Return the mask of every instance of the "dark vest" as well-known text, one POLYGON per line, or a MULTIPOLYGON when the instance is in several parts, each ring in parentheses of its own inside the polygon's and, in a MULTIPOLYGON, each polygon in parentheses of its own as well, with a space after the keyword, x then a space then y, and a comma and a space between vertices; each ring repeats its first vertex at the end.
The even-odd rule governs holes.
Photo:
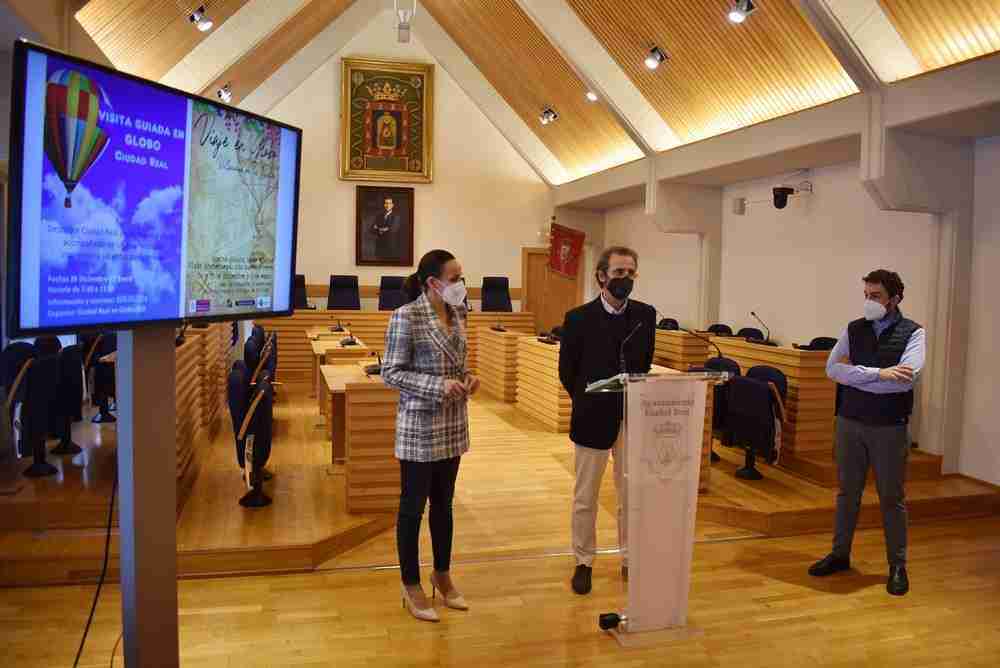
MULTIPOLYGON (((851 364, 883 369, 899 365, 911 336, 922 326, 906 318, 902 318, 885 330, 880 337, 876 337, 873 324, 865 319, 856 320, 848 326, 851 364)), ((869 424, 886 425, 907 423, 913 408, 914 396, 912 391, 889 394, 876 394, 847 386, 838 386, 837 415, 869 424)))

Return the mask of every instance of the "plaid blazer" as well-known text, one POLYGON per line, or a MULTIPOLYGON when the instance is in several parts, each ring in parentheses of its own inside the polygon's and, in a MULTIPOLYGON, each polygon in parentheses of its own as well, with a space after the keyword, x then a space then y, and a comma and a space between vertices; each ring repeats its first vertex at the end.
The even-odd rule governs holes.
POLYGON ((466 311, 464 307, 450 307, 458 324, 458 331, 445 332, 436 313, 425 295, 421 295, 417 300, 394 310, 387 329, 381 375, 384 383, 400 391, 396 429, 395 456, 402 461, 429 462, 458 457, 469 449, 467 398, 449 399, 444 394, 445 379, 463 380, 467 374, 466 311))

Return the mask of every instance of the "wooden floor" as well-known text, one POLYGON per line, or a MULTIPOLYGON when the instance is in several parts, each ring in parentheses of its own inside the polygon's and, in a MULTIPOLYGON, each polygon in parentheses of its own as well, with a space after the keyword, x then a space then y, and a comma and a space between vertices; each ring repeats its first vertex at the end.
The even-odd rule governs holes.
MULTIPOLYGON (((330 448, 315 401, 307 397, 307 389, 285 386, 276 405, 275 435, 270 466, 276 477, 265 487, 275 502, 266 509, 248 510, 236 504, 243 490, 227 424, 205 449, 203 465, 177 523, 178 571, 183 577, 243 573, 296 572, 351 567, 394 566, 397 560, 392 516, 351 516, 344 511, 344 470, 330 466, 330 448)), ((510 405, 480 396, 470 408, 471 451, 463 459, 455 502, 455 558, 468 562, 565 554, 569 551, 573 454, 568 435, 550 433, 510 405)), ((55 479, 28 481, 17 497, 0 497, 0 520, 18 528, 0 526, 0 586, 85 582, 95 581, 100 571, 113 453, 113 426, 78 425, 77 440, 88 449, 73 461, 53 459, 65 471, 55 479)), ((706 542, 760 535, 776 536, 831 531, 835 492, 764 464, 764 481, 744 482, 731 475, 739 462, 736 452, 718 447, 725 460, 713 468, 710 493, 700 496, 696 540, 706 542)), ((1000 490, 965 478, 946 478, 908 483, 911 516, 916 521, 1000 513, 1000 490)), ((616 549, 615 498, 612 476, 606 475, 601 493, 601 510, 598 515, 598 546, 604 550, 616 549)), ((862 513, 862 526, 880 525, 876 495, 869 490, 862 513)), ((112 544, 111 574, 117 578, 117 533, 112 544)), ((422 555, 430 554, 428 531, 422 531, 422 555)))
MULTIPOLYGON (((569 557, 540 557, 454 564, 453 575, 473 608, 465 613, 441 609, 442 624, 418 623, 400 608, 397 570, 353 569, 308 574, 180 581, 179 585, 181 665, 186 667, 343 666, 678 666, 732 668, 812 667, 995 668, 1000 647, 1000 518, 920 525, 911 529, 910 568, 912 591, 905 598, 890 597, 885 591, 884 547, 880 530, 860 531, 855 541, 854 571, 822 580, 808 577, 807 564, 827 551, 830 537, 814 535, 700 543, 695 546, 689 624, 701 634, 654 648, 624 650, 595 627, 598 613, 617 610, 624 598, 614 559, 600 559, 595 563, 594 592, 585 598, 572 594, 568 583, 572 565, 569 557)), ((0 589, 0 665, 27 668, 71 665, 94 590, 91 586, 0 589)), ((115 585, 105 588, 80 666, 107 667, 120 629, 120 593, 115 585)), ((122 666, 120 650, 114 666, 122 666)))

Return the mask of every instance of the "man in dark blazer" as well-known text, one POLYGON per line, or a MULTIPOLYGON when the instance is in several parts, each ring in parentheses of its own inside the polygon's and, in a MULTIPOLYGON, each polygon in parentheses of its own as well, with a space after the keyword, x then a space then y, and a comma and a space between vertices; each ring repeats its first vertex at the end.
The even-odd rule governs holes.
POLYGON ((618 393, 586 394, 585 389, 588 383, 622 373, 648 373, 651 367, 655 343, 655 309, 651 306, 628 298, 638 275, 638 254, 630 248, 610 247, 601 254, 594 274, 602 291, 598 299, 570 311, 565 316, 560 352, 560 380, 572 400, 571 439, 575 445, 575 483, 572 519, 573 548, 577 564, 572 581, 573 591, 582 595, 591 591, 591 571, 596 548, 596 521, 599 491, 610 453, 614 452, 614 467, 618 506, 619 545, 622 553, 622 576, 627 579, 627 528, 623 510, 626 500, 623 470, 623 395, 618 393))

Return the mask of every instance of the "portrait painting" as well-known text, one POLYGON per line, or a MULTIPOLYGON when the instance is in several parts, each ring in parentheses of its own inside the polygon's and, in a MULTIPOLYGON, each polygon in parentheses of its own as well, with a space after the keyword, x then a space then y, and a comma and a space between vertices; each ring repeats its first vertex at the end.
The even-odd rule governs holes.
POLYGON ((356 191, 356 264, 363 266, 409 266, 413 265, 414 213, 414 188, 400 187, 357 186, 356 191))
POLYGON ((342 72, 342 128, 340 162, 340 178, 347 180, 414 182, 431 182, 433 162, 433 65, 427 64, 344 58, 342 72))

